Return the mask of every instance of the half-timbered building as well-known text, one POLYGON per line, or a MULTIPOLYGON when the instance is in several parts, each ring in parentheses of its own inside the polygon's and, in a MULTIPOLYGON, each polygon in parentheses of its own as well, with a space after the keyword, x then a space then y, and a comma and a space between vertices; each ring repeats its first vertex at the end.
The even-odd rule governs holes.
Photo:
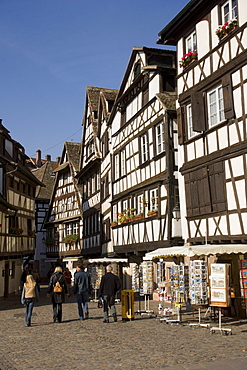
MULTIPOLYGON (((192 0, 159 34, 158 44, 177 45, 177 67, 179 147, 180 189, 180 196, 183 236, 187 243, 198 244, 216 244, 222 247, 226 244, 231 244, 233 253, 235 244, 241 244, 243 249, 246 253, 247 233, 246 223, 247 211, 247 172, 246 168, 247 144, 246 132, 247 116, 247 50, 247 9, 245 0, 192 0)), ((239 255, 234 254, 230 256, 223 255, 219 260, 228 261, 233 264, 233 279, 234 288, 240 297, 237 267, 239 255)))
POLYGON ((35 248, 35 190, 37 185, 43 185, 29 170, 26 165, 26 161, 27 157, 23 146, 11 137, 8 130, 3 125, 0 120, 0 268, 1 272, 0 283, 0 297, 6 297, 10 294, 19 291, 24 259, 26 264, 34 256, 35 248))
POLYGON ((75 179, 75 177, 79 170, 80 147, 80 143, 69 142, 65 142, 59 166, 53 171, 56 175, 53 191, 48 213, 45 224, 46 228, 46 251, 47 257, 63 260, 66 259, 69 268, 73 268, 73 261, 77 260, 81 255, 82 224, 81 209, 81 190, 75 179))
POLYGON ((176 115, 175 52, 144 47, 134 47, 109 121, 112 129, 112 232, 114 253, 120 256, 128 256, 129 260, 139 262, 144 254, 159 247, 167 247, 181 242, 180 221, 173 218, 173 211, 179 207, 177 176, 177 130, 176 115))
POLYGON ((82 184, 83 191, 82 196, 83 222, 83 230, 82 253, 85 258, 102 257, 102 245, 104 245, 104 254, 107 255, 108 245, 111 240, 109 230, 110 223, 109 219, 110 205, 109 201, 110 189, 110 171, 109 148, 110 140, 107 122, 110 113, 116 96, 116 90, 94 87, 87 87, 86 92, 86 100, 83 121, 83 134, 80 171, 77 176, 79 185, 82 184))

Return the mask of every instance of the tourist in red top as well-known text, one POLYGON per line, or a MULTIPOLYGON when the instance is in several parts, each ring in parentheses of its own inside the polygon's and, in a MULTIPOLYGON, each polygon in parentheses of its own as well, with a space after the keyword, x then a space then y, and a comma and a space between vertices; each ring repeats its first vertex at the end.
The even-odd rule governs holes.
POLYGON ((64 275, 66 279, 66 283, 68 288, 68 293, 70 297, 72 290, 71 283, 72 275, 68 268, 65 268, 64 273, 64 275))

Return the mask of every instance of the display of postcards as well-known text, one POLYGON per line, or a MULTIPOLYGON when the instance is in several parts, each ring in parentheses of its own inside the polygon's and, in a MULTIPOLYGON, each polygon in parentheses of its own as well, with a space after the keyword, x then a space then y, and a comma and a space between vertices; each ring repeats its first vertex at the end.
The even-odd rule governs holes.
POLYGON ((247 260, 240 260, 239 263, 241 269, 247 269, 247 260))
POLYGON ((247 280, 242 280, 242 285, 244 289, 247 289, 247 280))
POLYGON ((243 269, 242 271, 241 269, 241 274, 243 279, 247 279, 247 269, 243 269))
POLYGON ((247 289, 244 289, 244 298, 247 299, 247 289))
POLYGON ((225 289, 213 289, 212 287, 211 292, 211 301, 220 302, 225 302, 226 300, 226 293, 225 289))
POLYGON ((212 276, 211 281, 211 287, 214 288, 225 288, 225 279, 223 278, 212 276))
POLYGON ((211 275, 224 275, 225 273, 225 264, 211 264, 211 275))

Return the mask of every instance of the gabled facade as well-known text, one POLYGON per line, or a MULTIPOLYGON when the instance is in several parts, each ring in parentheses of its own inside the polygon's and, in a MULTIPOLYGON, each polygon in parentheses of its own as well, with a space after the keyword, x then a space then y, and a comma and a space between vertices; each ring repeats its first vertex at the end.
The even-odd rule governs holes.
POLYGON ((241 298, 239 260, 247 258, 247 172, 246 168, 247 148, 246 127, 247 101, 247 9, 245 0, 210 0, 206 1, 192 0, 160 33, 158 43, 177 45, 178 69, 177 83, 178 89, 178 124, 179 142, 178 151, 180 176, 179 181, 182 227, 185 242, 192 245, 202 244, 202 252, 209 245, 217 245, 220 255, 212 257, 219 262, 231 264, 231 284, 236 296, 237 316, 244 316, 246 311, 243 311, 241 298), (228 244, 228 251, 223 247, 228 244), (241 250, 241 256, 237 250, 241 250))
POLYGON ((69 261, 70 259, 77 258, 81 255, 82 223, 81 212, 81 190, 76 181, 75 177, 79 170, 80 144, 72 142, 65 142, 59 166, 53 171, 56 175, 53 191, 48 213, 46 220, 45 225, 47 231, 46 236, 46 255, 50 258, 60 258, 62 261, 65 257, 69 261))
POLYGON ((177 131, 176 114, 175 51, 154 49, 143 47, 135 47, 132 52, 110 119, 112 134, 112 233, 114 253, 120 256, 127 256, 134 261, 140 261, 142 256, 148 251, 161 247, 171 246, 182 242, 181 238, 180 221, 173 218, 173 212, 179 205, 177 177, 177 131))
POLYGON ((180 189, 183 225, 183 235, 186 242, 196 243, 247 243, 247 232, 246 223, 247 211, 246 180, 247 176, 246 165, 247 143, 246 139, 247 87, 247 21, 247 9, 245 0, 237 0, 220 1, 213 0, 205 2, 197 0, 192 0, 160 33, 159 43, 177 45, 178 69, 177 83, 178 87, 179 157, 180 161, 179 165, 181 174, 180 189), (195 54, 189 62, 188 56, 183 58, 183 63, 179 62, 184 54, 191 51, 195 54))
POLYGON ((108 117, 113 105, 116 94, 115 90, 93 87, 87 87, 86 92, 86 101, 83 122, 83 129, 82 148, 80 172, 77 176, 79 184, 81 184, 83 189, 82 196, 83 222, 83 236, 82 253, 84 257, 98 257, 102 255, 102 245, 104 245, 104 254, 107 254, 108 244, 110 240, 109 228, 110 224, 108 220, 109 210, 110 169, 109 132, 106 125, 108 117))
POLYGON ((0 297, 6 297, 11 293, 17 292, 20 288, 20 282, 23 265, 23 259, 25 258, 27 263, 33 257, 35 250, 35 190, 37 185, 43 185, 29 170, 26 165, 26 159, 25 150, 19 143, 12 139, 7 129, 2 124, 0 120, 0 270, 2 271, 0 281, 0 297))
POLYGON ((50 157, 46 156, 46 161, 42 164, 40 168, 32 169, 32 173, 45 185, 43 187, 39 186, 36 189, 35 200, 36 232, 36 244, 33 267, 37 269, 41 278, 46 278, 49 270, 53 261, 46 258, 46 230, 44 226, 45 219, 47 215, 49 208, 49 204, 51 199, 55 181, 55 175, 54 170, 58 167, 59 163, 55 162, 51 162, 50 157))

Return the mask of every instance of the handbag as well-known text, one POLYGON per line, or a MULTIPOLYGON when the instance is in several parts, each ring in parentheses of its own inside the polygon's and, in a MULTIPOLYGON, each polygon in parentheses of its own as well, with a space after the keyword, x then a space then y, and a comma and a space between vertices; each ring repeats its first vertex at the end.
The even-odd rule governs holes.
POLYGON ((62 286, 60 285, 59 281, 62 275, 61 275, 59 279, 56 283, 53 289, 53 292, 56 293, 61 293, 63 290, 62 286))

